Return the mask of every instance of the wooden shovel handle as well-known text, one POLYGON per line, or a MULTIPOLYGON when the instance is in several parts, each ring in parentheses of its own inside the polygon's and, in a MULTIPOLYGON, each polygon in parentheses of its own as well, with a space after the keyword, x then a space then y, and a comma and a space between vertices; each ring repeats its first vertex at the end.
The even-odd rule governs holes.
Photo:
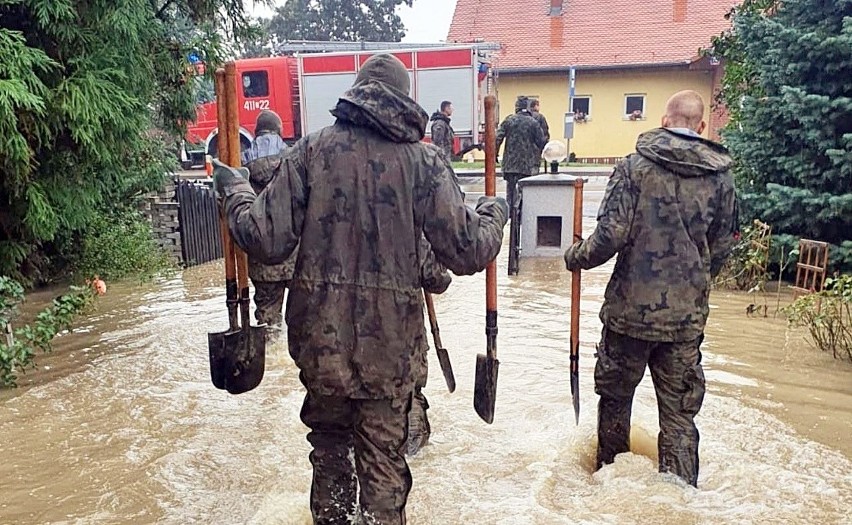
POLYGON ((443 347, 440 337, 440 333, 437 321, 433 298, 431 293, 424 291, 424 298, 429 319, 431 331, 436 349, 444 348, 443 347))
MULTIPOLYGON (((570 336, 571 350, 571 360, 570 365, 572 373, 578 373, 579 334, 581 283, 581 273, 579 269, 572 272, 571 301, 570 336)), ((574 236, 573 240, 575 243, 582 240, 583 189, 584 185, 583 179, 579 178, 575 181, 574 190, 574 203, 573 232, 574 236)))
MULTIPOLYGON (((224 69, 226 121, 224 127, 220 126, 220 135, 225 135, 227 146, 225 161, 230 167, 237 168, 241 166, 241 155, 239 125, 239 118, 237 94, 237 76, 235 62, 227 62, 224 69)), ((249 327, 249 302, 248 289, 249 285, 248 270, 248 261, 246 253, 238 247, 234 246, 234 255, 236 262, 237 284, 238 284, 242 326, 243 330, 249 327)))
MULTIPOLYGON (((227 134, 221 131, 226 129, 228 120, 227 111, 226 74, 224 68, 218 68, 215 72, 214 76, 215 80, 215 91, 217 99, 217 126, 219 131, 217 141, 217 152, 220 158, 223 162, 227 162, 229 147, 227 138, 227 134)), ((223 252, 225 263, 226 282, 228 282, 236 280, 236 272, 234 247, 223 211, 220 208, 220 226, 223 245, 223 252)))
MULTIPOLYGON (((484 139, 485 161, 485 195, 491 197, 496 196, 496 114, 497 100, 495 96, 489 95, 484 98, 485 120, 485 134, 484 139)), ((486 268, 486 311, 496 311, 497 307, 496 278, 496 261, 491 261, 486 268)))

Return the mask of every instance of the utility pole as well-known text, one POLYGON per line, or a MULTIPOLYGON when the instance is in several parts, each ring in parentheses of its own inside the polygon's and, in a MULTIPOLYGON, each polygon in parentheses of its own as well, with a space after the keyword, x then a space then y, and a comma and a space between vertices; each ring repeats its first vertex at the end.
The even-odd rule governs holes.
POLYGON ((573 137, 574 123, 574 113, 572 109, 573 101, 575 94, 575 68, 572 66, 569 71, 569 91, 568 108, 565 115, 564 130, 564 136, 566 140, 567 154, 567 159, 570 159, 570 155, 571 151, 570 146, 570 142, 573 137))

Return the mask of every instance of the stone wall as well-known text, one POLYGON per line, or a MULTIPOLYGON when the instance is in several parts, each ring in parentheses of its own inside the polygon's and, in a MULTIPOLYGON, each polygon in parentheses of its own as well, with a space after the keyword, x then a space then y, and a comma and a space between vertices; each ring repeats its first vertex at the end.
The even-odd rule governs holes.
POLYGON ((141 210, 150 223, 155 241, 162 248, 178 263, 182 263, 182 249, 178 215, 179 205, 175 197, 175 185, 173 181, 169 181, 161 191, 149 193, 144 199, 141 210))

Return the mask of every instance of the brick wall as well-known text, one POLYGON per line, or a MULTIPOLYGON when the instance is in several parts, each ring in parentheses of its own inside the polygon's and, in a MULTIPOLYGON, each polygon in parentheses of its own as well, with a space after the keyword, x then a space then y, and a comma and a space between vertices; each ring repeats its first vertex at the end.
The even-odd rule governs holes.
POLYGON ((175 186, 173 181, 169 181, 161 191, 149 193, 145 198, 142 205, 142 212, 150 223, 155 241, 161 247, 177 262, 182 263, 182 249, 178 215, 179 205, 175 198, 175 186))

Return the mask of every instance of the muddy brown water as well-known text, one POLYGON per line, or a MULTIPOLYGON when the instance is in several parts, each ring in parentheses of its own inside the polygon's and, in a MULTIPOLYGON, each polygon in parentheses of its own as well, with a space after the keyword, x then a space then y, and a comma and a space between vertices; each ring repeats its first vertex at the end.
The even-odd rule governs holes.
MULTIPOLYGON (((749 318, 744 314, 752 296, 715 291, 703 355, 709 391, 697 424, 702 434, 699 489, 691 489, 656 472, 657 407, 647 373, 634 402, 632 451, 595 474, 592 470, 595 442, 594 347, 601 331, 597 315, 612 264, 584 273, 581 327, 581 418, 575 426, 568 377, 568 316, 570 277, 558 260, 523 260, 519 277, 506 278, 506 251, 498 258, 500 375, 495 423, 484 425, 471 408, 475 354, 484 351, 484 276, 456 278, 447 293, 435 299, 445 346, 450 350, 459 387, 448 395, 433 354, 429 356, 433 373, 427 388, 433 431, 431 445, 410 462, 415 482, 408 506, 409 523, 511 525, 590 524, 852 523, 852 367, 808 346, 799 332, 788 330, 783 320, 771 317, 775 299, 770 297, 770 318, 749 318)), ((0 391, 0 524, 111 524, 116 523, 311 524, 307 503, 311 473, 304 428, 298 418, 303 391, 283 343, 270 347, 267 374, 257 391, 232 397, 209 384, 205 334, 226 326, 219 264, 208 264, 153 284, 114 284, 93 313, 56 340, 54 354, 38 358, 39 369, 26 375, 20 389, 0 391)), ((590 232, 603 184, 592 182, 587 190, 585 229, 590 232)), ((30 308, 51 296, 45 293, 30 298, 30 308)), ((469 186, 469 199, 482 188, 469 186)))

